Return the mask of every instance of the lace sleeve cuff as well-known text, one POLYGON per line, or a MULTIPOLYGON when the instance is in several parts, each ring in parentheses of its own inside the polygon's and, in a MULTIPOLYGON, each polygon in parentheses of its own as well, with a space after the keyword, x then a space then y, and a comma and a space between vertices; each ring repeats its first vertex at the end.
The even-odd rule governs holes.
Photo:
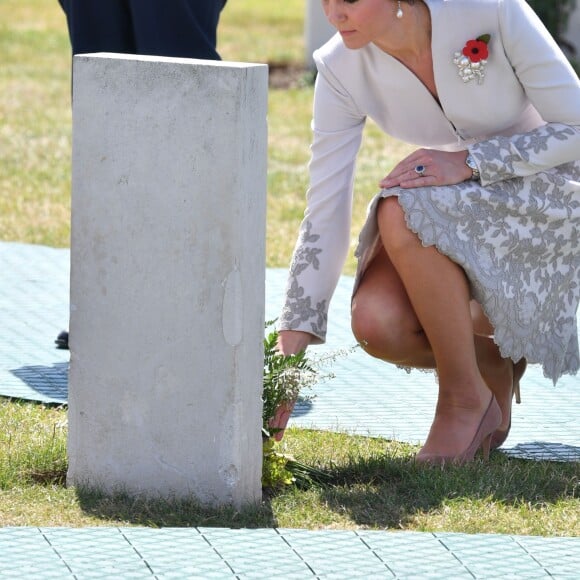
POLYGON ((327 316, 329 299, 325 298, 318 300, 307 294, 303 282, 298 278, 306 278, 310 273, 320 277, 320 265, 318 257, 323 250, 316 245, 320 241, 320 236, 312 233, 312 222, 306 222, 300 235, 290 268, 284 306, 278 324, 278 330, 297 330, 310 333, 317 338, 314 343, 324 343, 327 329, 327 316))
POLYGON ((525 177, 577 159, 580 145, 580 129, 573 126, 556 123, 551 123, 528 132, 508 137, 499 137, 480 142, 468 148, 475 159, 480 170, 481 184, 485 186, 500 181, 516 177, 525 177))

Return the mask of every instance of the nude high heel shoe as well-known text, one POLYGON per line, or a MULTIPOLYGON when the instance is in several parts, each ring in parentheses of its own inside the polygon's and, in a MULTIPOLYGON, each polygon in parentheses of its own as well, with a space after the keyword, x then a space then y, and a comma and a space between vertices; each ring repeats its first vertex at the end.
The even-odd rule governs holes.
POLYGON ((510 418, 508 426, 506 430, 501 430, 497 429, 492 435, 491 442, 491 449, 496 449, 502 445, 506 440, 509 434, 511 427, 511 401, 515 396, 516 403, 521 404, 520 385, 520 381, 524 374, 527 366, 527 362, 525 358, 521 358, 518 362, 513 364, 513 374, 512 395, 510 398, 510 418))
POLYGON ((501 423, 502 419, 501 411, 494 395, 492 394, 491 400, 486 411, 483 416, 473 439, 465 451, 456 456, 444 456, 433 454, 418 455, 415 460, 420 463, 426 463, 434 465, 452 464, 461 465, 473 461, 477 451, 481 446, 484 460, 489 460, 489 455, 492 435, 501 423))

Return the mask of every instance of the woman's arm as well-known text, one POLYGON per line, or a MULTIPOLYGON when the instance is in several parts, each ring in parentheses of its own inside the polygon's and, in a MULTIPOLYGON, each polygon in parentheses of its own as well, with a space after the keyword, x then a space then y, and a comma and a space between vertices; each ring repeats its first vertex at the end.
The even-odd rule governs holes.
POLYGON ((509 178, 528 176, 573 161, 580 161, 580 81, 563 53, 537 16, 524 0, 501 0, 500 4, 499 17, 502 45, 528 98, 547 124, 526 133, 505 137, 498 137, 479 142, 468 149, 478 164, 483 186, 509 178))
POLYGON ((332 76, 330 83, 324 74, 319 74, 315 86, 312 153, 309 169, 310 175, 310 185, 307 195, 307 206, 291 263, 284 306, 278 323, 278 330, 295 330, 312 335, 311 343, 325 342, 329 303, 337 284, 349 249, 353 184, 355 161, 360 146, 365 118, 356 111, 349 96, 332 76))

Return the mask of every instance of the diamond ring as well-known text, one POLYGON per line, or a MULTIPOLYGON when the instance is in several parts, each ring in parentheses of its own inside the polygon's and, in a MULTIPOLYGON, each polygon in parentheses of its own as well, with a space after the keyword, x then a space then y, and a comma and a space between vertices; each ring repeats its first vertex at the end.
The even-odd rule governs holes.
POLYGON ((414 170, 418 175, 423 176, 424 176, 425 169, 426 169, 424 165, 420 164, 422 165, 419 165, 415 166, 414 170))

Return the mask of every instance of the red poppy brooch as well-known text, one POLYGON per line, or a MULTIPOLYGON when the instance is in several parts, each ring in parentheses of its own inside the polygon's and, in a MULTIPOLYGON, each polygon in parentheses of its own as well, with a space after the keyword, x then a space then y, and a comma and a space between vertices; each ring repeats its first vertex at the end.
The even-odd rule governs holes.
POLYGON ((490 34, 485 34, 471 40, 468 40, 461 52, 454 52, 453 63, 459 68, 459 75, 465 83, 477 78, 478 84, 482 84, 485 76, 485 69, 489 52, 488 45, 490 38, 490 34))

